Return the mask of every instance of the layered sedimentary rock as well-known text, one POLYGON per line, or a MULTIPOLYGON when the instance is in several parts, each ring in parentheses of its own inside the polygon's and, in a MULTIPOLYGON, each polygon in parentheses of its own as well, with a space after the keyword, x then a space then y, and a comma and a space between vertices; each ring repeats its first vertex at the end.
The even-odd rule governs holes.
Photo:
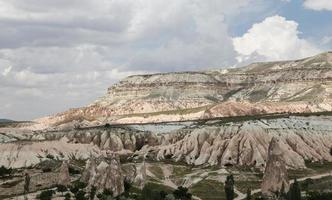
POLYGON ((289 188, 289 180, 288 178, 286 165, 283 159, 284 157, 283 153, 284 154, 286 153, 281 146, 278 139, 274 137, 273 137, 270 143, 268 151, 268 159, 265 170, 263 180, 261 187, 262 191, 262 194, 266 196, 270 196, 274 195, 278 193, 283 189, 284 191, 282 192, 288 192, 289 188))
POLYGON ((109 123, 136 123, 193 120, 205 118, 259 114, 266 113, 293 112, 297 113, 331 111, 332 81, 332 53, 328 52, 309 58, 293 61, 257 63, 245 67, 212 71, 171 73, 130 76, 109 88, 107 94, 90 105, 86 107, 75 109, 49 117, 37 120, 37 124, 33 128, 42 128, 75 122, 81 125, 95 125, 109 123))

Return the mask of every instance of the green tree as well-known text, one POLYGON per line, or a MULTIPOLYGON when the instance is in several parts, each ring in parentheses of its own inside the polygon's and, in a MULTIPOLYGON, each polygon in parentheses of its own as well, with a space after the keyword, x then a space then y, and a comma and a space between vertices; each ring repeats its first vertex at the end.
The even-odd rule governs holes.
POLYGON ((124 180, 124 195, 125 197, 129 197, 129 191, 132 186, 130 182, 128 180, 124 180))
POLYGON ((277 197, 282 200, 287 200, 288 196, 287 198, 287 194, 285 190, 285 186, 284 182, 283 182, 279 193, 277 197))
POLYGON ((27 173, 25 173, 24 184, 24 194, 30 193, 29 192, 30 184, 30 175, 27 173))
POLYGON ((92 186, 90 190, 90 192, 89 196, 90 200, 93 200, 96 194, 96 190, 97 190, 95 186, 92 186))
POLYGON ((225 187, 226 199, 229 200, 233 200, 234 198, 234 179, 233 175, 228 175, 226 179, 224 189, 225 187))
POLYGON ((108 189, 103 189, 105 190, 101 193, 97 195, 97 198, 101 200, 107 200, 112 199, 113 195, 113 192, 112 191, 108 189))
POLYGON ((300 186, 296 178, 294 179, 294 183, 291 185, 289 193, 289 199, 292 200, 301 200, 301 191, 300 186))
POLYGON ((247 191, 246 200, 251 200, 252 199, 251 195, 251 191, 248 187, 247 191))
POLYGON ((85 196, 86 192, 83 190, 79 190, 75 195, 75 199, 78 200, 87 200, 87 198, 85 196))
POLYGON ((71 198, 71 197, 70 193, 66 193, 65 195, 65 199, 63 200, 70 200, 71 198))
POLYGON ((57 186, 57 191, 63 194, 65 192, 68 190, 66 186, 60 184, 58 185, 57 186))
POLYGON ((52 190, 44 190, 46 191, 42 191, 37 197, 37 199, 44 200, 51 200, 54 193, 54 191, 52 190))
POLYGON ((6 168, 5 166, 1 166, 0 169, 0 177, 6 176, 11 174, 12 172, 12 168, 6 168))
POLYGON ((173 193, 173 194, 176 199, 185 200, 191 200, 192 198, 192 194, 188 192, 188 188, 186 188, 181 186, 177 188, 173 193))

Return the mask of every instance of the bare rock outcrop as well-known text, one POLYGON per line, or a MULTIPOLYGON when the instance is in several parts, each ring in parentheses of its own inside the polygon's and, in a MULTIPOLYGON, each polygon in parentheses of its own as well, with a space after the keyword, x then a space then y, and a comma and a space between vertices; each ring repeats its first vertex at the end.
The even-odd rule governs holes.
POLYGON ((137 188, 143 189, 144 186, 146 182, 147 177, 146 170, 146 166, 144 161, 141 165, 139 165, 136 171, 136 176, 134 180, 134 183, 139 187, 137 188))
POLYGON ((281 155, 283 160, 286 163, 287 167, 296 169, 305 168, 305 160, 318 161, 332 161, 332 156, 328 153, 331 147, 332 137, 331 117, 293 117, 289 118, 285 118, 265 120, 257 120, 234 123, 222 123, 217 121, 216 124, 210 124, 177 131, 162 135, 161 144, 153 146, 147 146, 134 154, 143 155, 147 154, 153 157, 157 160, 161 160, 171 158, 176 161, 184 160, 187 164, 196 165, 242 165, 255 166, 264 169, 267 159, 269 143, 274 136, 279 138, 280 148, 286 153, 281 155))
POLYGON ((110 157, 112 158, 103 159, 105 158, 100 158, 95 161, 90 161, 87 165, 83 175, 82 180, 88 183, 88 187, 92 187, 92 186, 96 187, 98 191, 102 191, 105 189, 112 191, 113 195, 113 196, 117 196, 123 193, 124 191, 124 177, 122 173, 121 165, 119 160, 120 159, 115 156, 110 157), (94 163, 98 163, 95 166, 94 163))
POLYGON ((71 181, 69 172, 69 168, 68 161, 63 161, 63 162, 60 168, 59 173, 59 179, 58 184, 65 185, 70 185, 71 181))
POLYGON ((286 164, 284 160, 284 156, 285 152, 281 146, 278 139, 275 137, 273 137, 270 143, 268 151, 268 159, 265 170, 262 185, 261 184, 262 194, 265 196, 272 196, 276 194, 281 191, 282 187, 284 187, 284 192, 287 192, 289 189, 289 180, 288 178, 286 164))

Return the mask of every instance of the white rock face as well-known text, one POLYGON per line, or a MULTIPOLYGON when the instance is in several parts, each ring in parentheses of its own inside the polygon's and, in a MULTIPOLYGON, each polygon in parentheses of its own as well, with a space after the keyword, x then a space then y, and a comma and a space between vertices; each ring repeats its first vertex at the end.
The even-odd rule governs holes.
POLYGON ((268 150, 268 146, 273 136, 279 139, 280 148, 285 152, 281 157, 289 168, 305 168, 305 160, 319 161, 323 160, 332 161, 329 151, 332 145, 332 126, 330 117, 321 119, 317 117, 306 118, 298 117, 292 118, 288 118, 265 120, 257 120, 244 122, 215 125, 207 125, 187 130, 185 134, 181 134, 181 131, 171 133, 163 135, 161 141, 163 141, 160 145, 154 146, 148 146, 135 153, 142 155, 147 154, 156 155, 156 160, 162 160, 167 157, 171 157, 175 160, 182 160, 189 164, 198 165, 253 165, 257 167, 264 168, 267 160, 268 150))
POLYGON ((47 132, 29 132, 20 134, 20 138, 16 137, 17 133, 10 131, 6 132, 7 137, 13 137, 17 141, 0 144, 0 165, 15 167, 29 166, 40 162, 39 154, 46 158, 47 153, 56 156, 64 155, 64 159, 68 159, 69 155, 73 153, 82 158, 88 158, 91 154, 96 156, 101 155, 106 155, 106 152, 113 152, 119 155, 128 156, 136 154, 142 157, 146 155, 155 159, 160 160, 172 158, 176 161, 183 161, 192 165, 252 165, 264 169, 267 158, 268 147, 272 137, 278 137, 281 147, 286 153, 282 156, 288 168, 305 168, 305 160, 320 161, 332 161, 330 150, 332 142, 332 116, 319 117, 296 117, 243 121, 226 123, 221 120, 215 120, 200 124, 193 123, 186 123, 174 125, 164 124, 168 128, 160 128, 163 124, 158 124, 158 131, 150 125, 141 125, 116 127, 104 128, 106 127, 47 132))
POLYGON ((265 196, 272 196, 281 191, 282 187, 284 187, 284 192, 288 192, 289 188, 289 180, 288 178, 286 165, 283 159, 285 156, 284 157, 285 152, 282 146, 280 142, 279 144, 279 140, 274 137, 271 141, 269 146, 268 155, 268 159, 264 174, 262 185, 261 184, 262 194, 265 196))
POLYGON ((60 140, 58 141, 52 141, 22 142, 4 143, 0 144, 0 164, 8 167, 16 168, 27 167, 37 164, 42 160, 46 158, 47 155, 52 155, 61 159, 69 159, 70 155, 74 155, 78 158, 87 159, 91 154, 96 155, 100 155, 101 153, 100 149, 96 146, 88 144, 78 144, 68 143, 64 141, 60 140))
POLYGON ((122 173, 121 166, 119 159, 115 157, 111 157, 113 158, 104 159, 100 159, 102 160, 95 166, 96 161, 89 161, 84 172, 84 177, 83 175, 82 180, 87 182, 88 183, 88 187, 92 187, 92 186, 96 187, 98 191, 103 191, 104 189, 108 189, 113 192, 113 196, 117 196, 123 193, 124 191, 124 177, 122 173))

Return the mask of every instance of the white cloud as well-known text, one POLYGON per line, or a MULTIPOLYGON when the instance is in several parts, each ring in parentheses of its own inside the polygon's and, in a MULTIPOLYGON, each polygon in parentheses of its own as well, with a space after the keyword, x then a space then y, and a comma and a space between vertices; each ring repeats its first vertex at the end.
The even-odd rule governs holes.
POLYGON ((328 10, 332 11, 332 1, 330 0, 305 0, 304 2, 304 6, 309 9, 318 10, 328 10))
POLYGON ((203 69, 207 66, 229 65, 236 63, 235 54, 224 18, 238 12, 254 0, 241 0, 230 2, 226 0, 208 0, 204 1, 196 0, 115 0, 111 1, 69 0, 0 0, 0 72, 1 98, 0 102, 3 106, 10 101, 12 106, 0 108, 0 115, 4 113, 12 113, 8 117, 19 119, 33 118, 37 116, 47 115, 74 106, 81 106, 89 103, 104 93, 109 86, 116 81, 130 74, 165 71, 203 69))
MULTIPOLYGON (((128 75, 142 73, 204 69, 208 67, 218 67, 236 64, 236 56, 229 28, 234 19, 240 19, 242 11, 257 13, 257 7, 263 10, 266 0, 239 0, 235 1, 221 0, 116 0, 109 1, 105 0, 92 1, 88 0, 0 0, 0 92, 2 96, 0 100, 1 105, 11 104, 11 107, 0 107, 0 117, 9 117, 19 119, 27 119, 50 114, 72 107, 86 105, 104 93, 111 84, 128 75)), ((285 52, 280 51, 276 54, 285 52)))
POLYGON ((263 57, 266 60, 275 60, 294 59, 301 58, 313 55, 319 53, 319 49, 312 44, 308 41, 299 37, 300 33, 298 29, 298 24, 294 21, 287 20, 283 17, 276 15, 277 16, 268 17, 263 21, 259 23, 254 24, 243 36, 234 38, 233 42, 235 50, 237 51, 239 55, 238 60, 242 62, 246 60, 255 60, 255 57, 259 57, 260 61, 263 57))

